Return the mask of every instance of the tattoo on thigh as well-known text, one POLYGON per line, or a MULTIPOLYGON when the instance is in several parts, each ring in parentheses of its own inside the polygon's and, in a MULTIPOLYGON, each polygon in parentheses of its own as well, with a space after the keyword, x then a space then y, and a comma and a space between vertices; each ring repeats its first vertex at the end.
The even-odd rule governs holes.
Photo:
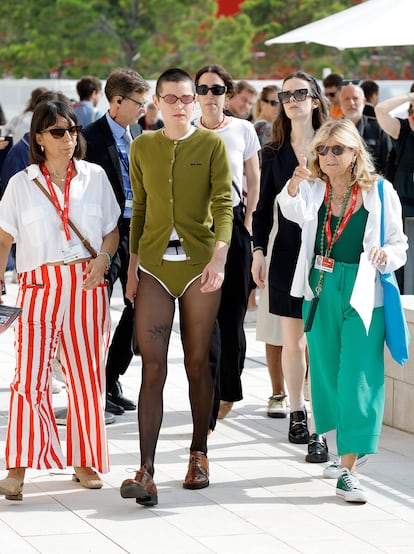
POLYGON ((148 329, 149 336, 151 342, 155 342, 158 340, 160 340, 164 342, 164 344, 167 344, 169 335, 170 333, 170 327, 167 325, 154 325, 152 329, 148 329))

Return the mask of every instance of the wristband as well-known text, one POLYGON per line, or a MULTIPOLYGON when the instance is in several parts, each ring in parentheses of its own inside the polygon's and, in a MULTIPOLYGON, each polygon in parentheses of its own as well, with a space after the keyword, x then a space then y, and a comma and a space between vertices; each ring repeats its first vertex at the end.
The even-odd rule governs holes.
POLYGON ((407 97, 409 102, 411 102, 413 100, 412 95, 412 93, 407 93, 407 97))
POLYGON ((259 246, 257 246, 253 248, 253 253, 257 251, 262 251, 263 253, 263 247, 259 246))
POLYGON ((106 256, 107 258, 107 264, 105 268, 106 273, 108 271, 109 271, 112 261, 113 258, 112 257, 109 252, 105 251, 102 251, 98 253, 97 256, 106 256))

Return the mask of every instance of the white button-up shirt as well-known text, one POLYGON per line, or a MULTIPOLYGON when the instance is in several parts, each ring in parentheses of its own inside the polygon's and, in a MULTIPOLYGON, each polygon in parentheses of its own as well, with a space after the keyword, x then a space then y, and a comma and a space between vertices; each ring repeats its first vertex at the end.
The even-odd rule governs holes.
MULTIPOLYGON (((16 268, 18 272, 30 271, 43 264, 62 261, 62 251, 69 246, 60 219, 55 207, 34 182, 36 177, 47 191, 47 185, 38 165, 30 165, 27 169, 19 172, 10 179, 0 204, 0 227, 12 236, 16 245, 16 268)), ((101 248, 103 238, 115 228, 120 214, 120 209, 105 171, 98 165, 84 161, 75 161, 76 174, 71 181, 69 199, 69 217, 83 235, 98 252, 101 248)), ((80 240, 71 229, 70 244, 81 244, 80 240)), ((60 203, 63 208, 63 192, 53 183, 60 203)), ((88 250, 82 245, 85 258, 90 257, 88 250)))

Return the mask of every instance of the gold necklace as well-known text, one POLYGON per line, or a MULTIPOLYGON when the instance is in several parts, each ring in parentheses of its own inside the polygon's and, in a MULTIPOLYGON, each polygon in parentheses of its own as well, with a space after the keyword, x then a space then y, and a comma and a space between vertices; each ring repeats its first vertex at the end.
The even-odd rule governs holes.
POLYGON ((342 205, 342 204, 344 201, 353 185, 349 185, 344 193, 340 194, 339 194, 332 192, 331 202, 336 205, 342 205))
POLYGON ((66 180, 67 170, 66 168, 66 172, 64 176, 64 177, 59 176, 59 174, 52 170, 49 170, 49 173, 57 178, 60 182, 64 182, 66 180))

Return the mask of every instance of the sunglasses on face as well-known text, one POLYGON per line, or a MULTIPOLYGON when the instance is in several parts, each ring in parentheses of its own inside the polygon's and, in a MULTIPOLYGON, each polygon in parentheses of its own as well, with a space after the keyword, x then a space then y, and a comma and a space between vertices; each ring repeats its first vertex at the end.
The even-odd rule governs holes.
POLYGON ((313 98, 313 96, 308 89, 304 88, 302 89, 296 89, 296 90, 292 92, 290 91, 286 91, 278 92, 278 97, 280 102, 283 104, 290 102, 291 97, 292 97, 298 102, 305 101, 308 96, 312 98, 313 98))
POLYGON ((327 92, 326 95, 327 97, 334 98, 336 96, 336 92, 327 92))
POLYGON ((331 150, 333 155, 336 156, 341 156, 344 152, 346 148, 346 147, 339 145, 328 146, 326 145, 317 145, 316 150, 317 154, 321 156, 325 156, 328 154, 329 150, 331 150))
POLYGON ((341 86, 346 86, 351 84, 359 86, 362 82, 362 80, 360 79, 352 79, 348 80, 343 80, 341 84, 341 86))
POLYGON ((227 90, 226 86, 222 85, 214 85, 211 87, 206 86, 208 85, 198 85, 197 84, 196 89, 197 94, 202 95, 207 95, 209 91, 211 91, 213 95, 218 96, 223 95, 226 91, 227 90))
POLYGON ((195 95, 183 95, 179 97, 175 95, 171 94, 167 94, 164 96, 159 96, 159 98, 163 99, 166 103, 171 105, 176 103, 178 100, 183 104, 187 105, 192 103, 195 99, 195 95))
POLYGON ((77 137, 80 132, 83 126, 79 125, 74 125, 67 128, 60 127, 56 127, 51 129, 47 129, 40 132, 42 133, 46 133, 47 132, 51 134, 53 138, 58 139, 60 139, 64 137, 66 132, 68 132, 71 137, 77 137))
POLYGON ((269 104, 273 107, 278 106, 280 102, 276 100, 266 99, 262 99, 262 101, 269 104))

